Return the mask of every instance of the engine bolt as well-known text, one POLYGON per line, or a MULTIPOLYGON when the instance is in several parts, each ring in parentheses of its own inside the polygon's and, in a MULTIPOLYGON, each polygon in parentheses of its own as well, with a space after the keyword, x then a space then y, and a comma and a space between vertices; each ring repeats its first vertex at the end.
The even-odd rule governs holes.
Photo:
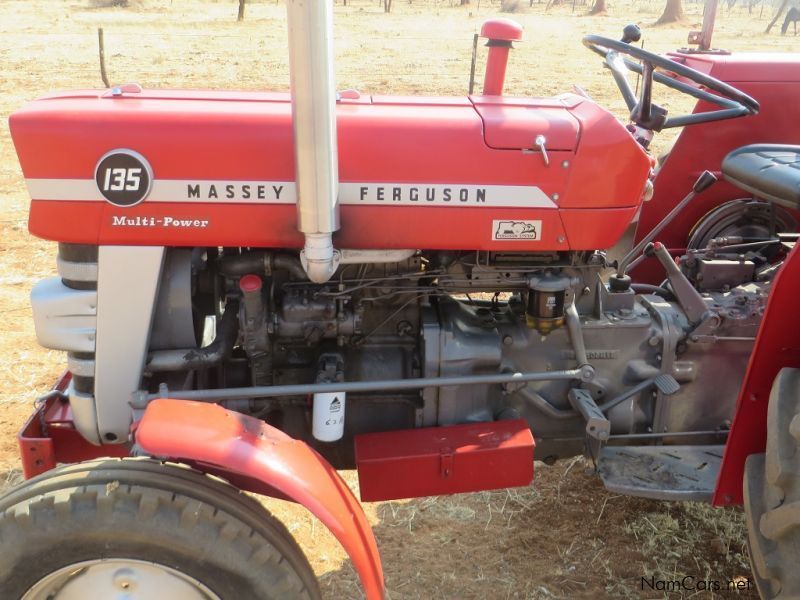
POLYGON ((562 163, 562 167, 564 168, 568 168, 570 164, 569 161, 565 160, 562 163))
POLYGON ((505 346, 509 346, 513 345, 513 338, 509 335, 507 335, 503 337, 502 341, 505 346))
POLYGON ((136 580, 134 571, 128 568, 123 568, 116 571, 113 576, 113 585, 119 589, 126 591, 130 591, 136 587, 136 580))

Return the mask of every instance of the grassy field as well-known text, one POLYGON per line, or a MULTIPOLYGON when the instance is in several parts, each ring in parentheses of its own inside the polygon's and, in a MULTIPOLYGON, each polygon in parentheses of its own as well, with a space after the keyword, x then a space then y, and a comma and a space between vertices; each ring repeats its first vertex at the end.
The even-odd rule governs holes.
MULTIPOLYGON (((549 467, 537 463, 537 483, 526 489, 366 505, 382 551, 390 598, 534 598, 661 597, 661 592, 641 591, 641 577, 676 579, 688 574, 698 578, 725 580, 749 576, 741 512, 687 504, 669 504, 608 495, 581 459, 549 467)), ((0 489, 19 480, 13 436, 35 397, 49 386, 62 367, 62 356, 36 346, 27 295, 34 282, 54 273, 54 247, 26 234, 27 196, 7 128, 8 114, 26 101, 53 90, 101 86, 97 55, 97 27, 104 27, 109 77, 115 83, 134 81, 153 87, 284 89, 288 87, 285 17, 282 3, 248 3, 246 21, 236 23, 236 1, 170 0, 132 0, 127 8, 105 8, 101 0, 0 1, 0 236, 0 312, 2 316, 0 435, 0 489)), ((336 2, 337 86, 374 94, 466 94, 471 40, 485 18, 499 14, 499 1, 453 7, 446 2, 396 1, 389 16, 376 1, 349 0, 346 6, 336 2)), ((661 2, 610 2, 608 16, 587 17, 587 6, 533 4, 512 16, 524 24, 527 38, 512 55, 507 86, 508 94, 544 96, 566 91, 576 84, 616 112, 623 104, 600 60, 582 47, 579 39, 588 32, 618 37, 625 23, 642 23, 646 48, 661 52, 685 45, 687 30, 699 27, 701 5, 686 3, 687 22, 661 28, 648 27, 660 14, 661 2)), ((300 508, 275 501, 264 501, 289 527, 307 552, 328 599, 358 597, 357 578, 343 552, 322 525, 300 508)), ((800 38, 762 35, 771 9, 748 11, 743 6, 720 16, 714 44, 734 50, 797 51, 800 38)), ((686 103, 670 95, 663 103, 670 109, 686 107, 686 103)), ((663 135, 655 150, 666 148, 670 138, 663 135)), ((736 593, 737 598, 756 597, 753 591, 736 593)), ((355 488, 355 477, 349 472, 345 478, 355 488)))

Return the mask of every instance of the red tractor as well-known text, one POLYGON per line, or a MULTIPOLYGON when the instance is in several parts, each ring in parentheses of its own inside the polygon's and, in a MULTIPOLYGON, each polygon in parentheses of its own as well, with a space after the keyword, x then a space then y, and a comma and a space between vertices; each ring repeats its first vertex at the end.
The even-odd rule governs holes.
POLYGON ((0 498, 0 597, 5 598, 317 598, 320 592, 308 562, 285 528, 242 490, 297 501, 320 519, 344 545, 369 599, 385 597, 379 550, 362 509, 335 469, 357 467, 362 500, 373 501, 527 485, 533 478, 533 455, 546 462, 586 453, 609 490, 646 497, 711 501, 746 505, 754 572, 763 597, 799 595, 800 493, 800 341, 791 326, 800 279, 800 260, 795 251, 800 178, 799 116, 787 99, 800 91, 800 58, 685 50, 661 56, 637 47, 638 29, 627 27, 622 40, 590 35, 583 41, 609 68, 631 113, 624 124, 585 95, 568 93, 552 98, 512 98, 501 95, 509 50, 523 32, 504 18, 484 24, 489 50, 483 93, 455 98, 398 98, 334 91, 330 2, 287 0, 292 94, 144 90, 135 85, 52 95, 32 102, 11 116, 9 125, 32 200, 29 225, 32 234, 58 243, 58 277, 40 282, 31 293, 38 342, 67 354, 67 370, 18 435, 26 482, 0 498), (672 115, 652 100, 656 82, 698 99, 693 114, 672 115), (684 128, 667 159, 658 166, 647 150, 653 136, 669 126, 684 128), (638 217, 636 244, 623 259, 611 262, 606 253, 638 217), (640 76, 638 93, 629 82, 631 72, 640 76))

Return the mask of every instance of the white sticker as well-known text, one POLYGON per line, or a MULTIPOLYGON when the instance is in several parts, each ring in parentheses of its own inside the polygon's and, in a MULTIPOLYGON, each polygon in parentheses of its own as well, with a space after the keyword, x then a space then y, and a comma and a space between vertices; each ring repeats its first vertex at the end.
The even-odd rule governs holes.
POLYGON ((541 220, 494 220, 492 227, 492 240, 510 241, 533 240, 541 240, 542 230, 542 224, 541 220))

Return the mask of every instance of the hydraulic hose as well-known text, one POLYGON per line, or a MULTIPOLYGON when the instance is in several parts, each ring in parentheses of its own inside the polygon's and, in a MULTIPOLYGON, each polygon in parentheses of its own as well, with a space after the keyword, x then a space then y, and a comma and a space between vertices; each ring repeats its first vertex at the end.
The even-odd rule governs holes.
POLYGON ((145 368, 145 372, 187 371, 206 368, 218 365, 229 357, 238 337, 239 319, 239 303, 235 301, 228 301, 219 325, 215 339, 209 345, 199 348, 191 348, 153 351, 149 355, 145 368))

